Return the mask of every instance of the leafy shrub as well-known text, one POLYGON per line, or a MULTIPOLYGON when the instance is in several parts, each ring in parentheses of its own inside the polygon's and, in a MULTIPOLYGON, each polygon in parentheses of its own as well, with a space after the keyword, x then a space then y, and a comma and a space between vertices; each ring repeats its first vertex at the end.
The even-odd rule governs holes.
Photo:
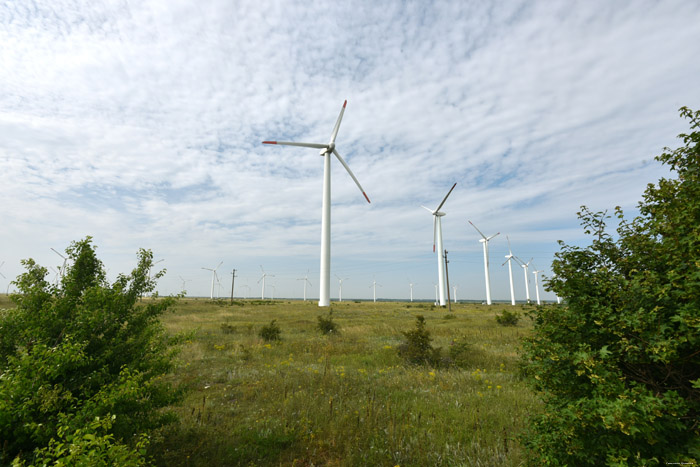
POLYGON ((224 334, 232 334, 236 332, 236 326, 232 325, 228 323, 223 323, 219 326, 224 334))
POLYGON ((544 412, 531 422, 532 430, 524 439, 538 464, 599 465, 661 465, 673 463, 697 464, 700 459, 700 308, 700 114, 683 107, 681 114, 691 120, 692 133, 681 136, 686 146, 666 151, 656 158, 678 174, 676 179, 662 179, 655 185, 649 184, 639 205, 640 215, 630 221, 624 219, 621 208, 615 208, 619 222, 616 239, 606 231, 606 213, 593 213, 584 207, 579 214, 585 233, 593 237, 588 247, 569 246, 563 243, 552 266, 556 277, 547 283, 547 288, 563 298, 567 306, 538 308, 533 312, 534 334, 524 344, 523 371, 533 387, 544 395, 544 412))
POLYGON ((8 462, 20 454, 40 453, 54 442, 77 433, 98 417, 111 420, 103 426, 102 442, 134 443, 146 432, 171 420, 171 416, 159 410, 179 400, 181 393, 160 377, 170 370, 176 339, 167 338, 158 318, 172 305, 174 299, 168 298, 139 303, 139 298, 154 289, 156 280, 165 273, 148 274, 153 263, 151 251, 139 250, 137 267, 127 276, 121 274, 113 284, 107 283, 101 263, 88 237, 83 241, 73 242, 66 252, 71 262, 57 286, 46 282, 47 270, 30 259, 22 261, 26 270, 14 283, 20 292, 11 296, 17 307, 0 314, 0 426, 0 464, 8 462))
POLYGON ((416 327, 414 330, 401 332, 406 337, 406 341, 398 346, 398 353, 404 360, 411 364, 422 365, 426 364, 439 366, 441 362, 441 348, 432 348, 430 333, 425 328, 425 318, 421 315, 416 315, 416 327))
POLYGON ((511 312, 504 309, 501 313, 496 315, 495 318, 498 324, 502 326, 517 326, 520 319, 519 313, 515 312, 511 312))
POLYGON ((452 313, 448 313, 443 316, 444 321, 445 320, 456 319, 456 315, 452 313))
POLYGON ((259 337, 268 342, 275 341, 281 341, 281 331, 280 327, 276 324, 276 320, 273 319, 269 324, 262 327, 259 333, 259 337))
POLYGON ((339 325, 333 321, 332 316, 332 310, 330 310, 327 317, 322 316, 318 316, 318 327, 321 332, 326 335, 333 333, 335 334, 339 333, 339 325))
POLYGON ((451 342, 448 349, 449 363, 454 366, 464 368, 470 366, 475 359, 474 358, 475 351, 471 345, 464 336, 459 338, 454 338, 451 342))

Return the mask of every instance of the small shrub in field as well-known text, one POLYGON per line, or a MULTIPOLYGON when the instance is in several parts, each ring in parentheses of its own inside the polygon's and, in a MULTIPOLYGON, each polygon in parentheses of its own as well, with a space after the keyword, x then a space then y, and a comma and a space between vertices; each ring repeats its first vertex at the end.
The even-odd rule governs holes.
POLYGON ((511 312, 507 310, 502 310, 501 315, 497 314, 495 318, 498 324, 505 326, 517 326, 520 319, 520 315, 516 312, 511 312))
POLYGON ((402 332, 406 338, 406 342, 402 343, 398 348, 399 355, 410 364, 424 364, 439 365, 441 362, 441 348, 432 348, 431 341, 430 332, 425 329, 425 318, 421 315, 416 315, 416 328, 411 331, 402 332))
POLYGON ((456 319, 456 315, 452 313, 447 313, 449 314, 445 314, 443 317, 444 320, 456 319))
POLYGON ((276 320, 273 319, 268 325, 263 326, 259 333, 259 337, 268 342, 275 341, 281 341, 281 330, 277 324, 276 325, 276 320))
POLYGON ((236 326, 226 323, 222 323, 220 327, 221 327, 222 332, 225 334, 232 334, 236 332, 236 326))
POLYGON ((321 332, 325 335, 331 334, 335 334, 339 333, 339 327, 337 323, 333 321, 332 316, 332 309, 326 317, 322 316, 318 316, 318 327, 321 332))

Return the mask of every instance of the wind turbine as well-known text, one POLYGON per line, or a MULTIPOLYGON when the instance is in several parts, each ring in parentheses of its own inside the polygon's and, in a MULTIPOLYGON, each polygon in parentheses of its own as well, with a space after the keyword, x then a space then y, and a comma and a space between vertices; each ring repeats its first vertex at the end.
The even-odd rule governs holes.
MULTIPOLYGON (((0 272, 0 277, 1 275, 3 279, 6 279, 6 276, 0 272)), ((0 268, 4 265, 5 261, 2 261, 2 263, 0 263, 0 268)), ((8 289, 9 291, 9 287, 8 285, 8 289)))
POLYGON ((53 248, 49 248, 52 250, 63 259, 63 263, 61 267, 59 269, 61 277, 64 277, 66 265, 68 260, 68 258, 63 255, 53 248))
POLYGON ((376 288, 377 286, 382 287, 382 285, 377 283, 376 278, 372 280, 374 281, 373 282, 371 286, 370 284, 370 288, 373 288, 373 300, 376 304, 376 288))
POLYGON ((497 236, 501 232, 497 232, 497 233, 488 237, 486 237, 470 220, 469 222, 477 231, 482 237, 479 241, 483 244, 484 264, 485 272, 486 294, 486 301, 487 305, 492 305, 491 298, 490 280, 489 271, 488 248, 488 242, 493 238, 497 236))
POLYGON ((276 289, 277 288, 273 285, 270 285, 270 287, 272 290, 271 296, 271 300, 274 300, 274 293, 276 289))
POLYGON ((437 306, 438 302, 438 284, 434 284, 435 290, 435 303, 437 306))
POLYGON ((247 299, 247 296, 250 291, 250 287, 246 284, 242 285, 241 288, 243 288, 247 290, 248 292, 244 295, 244 299, 247 299))
POLYGON ((514 307, 516 305, 514 292, 513 275, 512 270, 512 266, 511 262, 516 258, 512 253, 510 242, 508 236, 506 236, 508 243, 509 250, 509 254, 505 256, 506 260, 503 264, 504 265, 508 262, 509 269, 510 289, 511 299, 511 303, 514 307))
POLYGON ((452 187, 442 201, 434 211, 424 206, 421 206, 432 214, 434 218, 434 236, 433 251, 435 252, 437 246, 438 274, 439 296, 439 302, 440 306, 446 306, 445 297, 446 293, 445 286, 445 269, 444 252, 442 236, 441 218, 447 214, 440 211, 440 210, 456 185, 455 182, 452 187))
POLYGON ((348 100, 345 100, 331 135, 329 143, 325 144, 273 141, 263 141, 263 144, 272 144, 296 146, 321 149, 320 154, 324 159, 324 170, 322 204, 322 220, 320 272, 320 283, 319 306, 324 307, 330 306, 330 215, 331 199, 330 201, 331 187, 331 154, 334 154, 354 181, 366 199, 369 204, 369 199, 361 185, 347 164, 337 151, 335 143, 336 138, 348 100))
POLYGON ((453 288, 454 302, 456 305, 457 301, 457 290, 458 286, 457 285, 453 285, 452 288, 453 288))
POLYGON ((192 280, 188 280, 184 279, 181 275, 177 277, 181 278, 182 284, 181 288, 183 292, 184 290, 185 292, 186 282, 188 282, 192 280))
POLYGON ((210 299, 214 300, 213 299, 214 289, 214 285, 216 278, 217 280, 217 275, 216 270, 223 264, 222 260, 215 268, 211 268, 201 267, 201 269, 212 271, 212 279, 211 286, 210 299))
POLYGON ((413 302, 413 289, 414 283, 411 282, 409 278, 410 295, 410 301, 413 302))
POLYGON ((264 300, 265 283, 265 279, 268 275, 271 277, 275 277, 274 275, 270 275, 265 272, 261 265, 260 266, 262 273, 263 273, 261 277, 257 282, 260 283, 262 280, 261 295, 261 299, 264 300))
POLYGON ((339 302, 342 302, 342 285, 343 281, 347 280, 350 278, 341 279, 339 276, 335 275, 339 282, 339 302))
POLYGON ((529 305, 530 302, 529 281, 528 271, 528 268, 533 259, 532 257, 527 263, 526 263, 519 258, 515 257, 516 259, 520 264, 524 271, 524 275, 526 295, 526 301, 529 305))
POLYGON ((540 298, 539 289, 539 285, 538 281, 539 273, 543 271, 539 270, 535 270, 531 272, 535 275, 535 279, 536 299, 537 305, 541 305, 540 298))
POLYGON ((303 300, 306 301, 306 288, 307 282, 311 287, 312 285, 308 280, 308 271, 307 269, 307 274, 302 278, 296 279, 304 281, 303 286, 304 284, 304 287, 303 300))

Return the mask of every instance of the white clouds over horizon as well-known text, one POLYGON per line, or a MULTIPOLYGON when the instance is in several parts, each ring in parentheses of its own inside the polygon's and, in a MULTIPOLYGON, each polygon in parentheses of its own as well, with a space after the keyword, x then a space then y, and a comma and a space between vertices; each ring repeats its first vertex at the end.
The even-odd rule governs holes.
MULTIPOLYGON (((678 146, 675 136, 687 127, 678 116, 679 106, 700 107, 696 45, 700 42, 700 5, 683 1, 609 2, 343 2, 105 1, 35 0, 0 4, 0 194, 3 200, 0 257, 7 278, 20 274, 19 258, 33 257, 47 265, 56 263, 49 246, 60 250, 73 240, 92 234, 110 270, 130 271, 137 248, 151 248, 169 270, 160 292, 177 293, 184 276, 193 295, 208 294, 207 268, 221 261, 255 286, 261 264, 276 277, 277 296, 301 296, 300 278, 308 268, 315 287, 318 283, 322 160, 312 149, 262 146, 263 139, 325 142, 345 98, 348 103, 337 146, 373 201, 368 206, 338 163, 333 166, 333 273, 352 277, 344 287, 346 297, 371 298, 368 286, 375 273, 386 297, 408 297, 407 276, 422 286, 415 295, 430 299, 436 270, 431 252, 432 220, 418 205, 437 205, 453 182, 459 183, 445 207, 445 244, 454 260, 449 281, 460 284, 460 298, 483 299, 480 245, 466 220, 511 238, 516 255, 535 256, 538 268, 547 270, 558 239, 574 243, 583 240, 575 214, 582 203, 600 211, 619 205, 633 212, 645 186, 668 172, 652 159, 666 146, 678 146)), ((499 266, 507 245, 499 236, 491 247, 494 297, 507 299, 507 270, 499 266)))

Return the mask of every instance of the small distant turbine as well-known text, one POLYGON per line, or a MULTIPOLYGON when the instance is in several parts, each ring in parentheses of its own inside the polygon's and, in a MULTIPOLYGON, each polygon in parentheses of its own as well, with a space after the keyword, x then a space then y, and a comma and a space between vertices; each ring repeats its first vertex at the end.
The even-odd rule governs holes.
POLYGON ((438 284, 434 284, 435 290, 435 304, 437 305, 439 303, 438 298, 438 284))
POLYGON ((323 197, 322 198, 322 226, 321 249, 319 306, 324 307, 330 306, 330 250, 331 240, 330 233, 331 201, 330 197, 331 187, 331 154, 335 155, 338 160, 343 166, 359 188, 368 203, 371 202, 359 182, 347 164, 336 149, 335 141, 347 103, 347 99, 343 105, 331 135, 329 143, 325 144, 275 141, 263 141, 263 144, 287 145, 321 149, 320 154, 324 159, 323 197))
POLYGON ((503 264, 504 265, 508 262, 509 272, 510 285, 511 303, 513 306, 516 305, 514 292, 514 288, 512 268, 512 263, 511 265, 512 260, 516 260, 514 255, 512 253, 510 242, 508 236, 506 236, 507 240, 508 240, 509 254, 505 256, 506 260, 503 264))
POLYGON ((413 302, 413 289, 414 283, 410 282, 410 280, 409 279, 410 295, 410 301, 413 302))
POLYGON ((265 280, 267 276, 274 277, 276 277, 274 275, 270 275, 265 272, 261 265, 260 266, 262 273, 263 273, 261 277, 257 282, 260 283, 262 280, 261 293, 261 299, 264 300, 265 284, 265 280))
MULTIPOLYGON (((0 264, 0 268, 4 265, 5 261, 2 261, 0 264)), ((0 271, 0 277, 1 275, 3 279, 7 279, 6 278, 0 271)))
POLYGON ((538 280, 539 274, 543 271, 539 270, 535 270, 531 272, 535 275, 535 279, 536 299, 537 305, 541 305, 540 299, 539 288, 539 284, 538 280))
POLYGON ((304 281, 303 284, 303 300, 306 301, 306 289, 307 283, 309 286, 313 286, 312 285, 308 280, 308 270, 307 273, 303 278, 299 278, 296 280, 300 280, 304 281))
POLYGON ((442 201, 434 211, 424 206, 421 206, 433 215, 434 219, 434 235, 433 252, 436 252, 437 247, 439 298, 439 302, 440 306, 446 306, 445 263, 441 223, 441 218, 447 214, 440 211, 440 210, 457 184, 455 182, 442 201))
POLYGON ((271 300, 274 300, 274 293, 276 289, 276 287, 275 286, 271 284, 269 287, 272 289, 271 296, 271 300))
POLYGON ((520 264, 524 271, 525 288, 526 294, 526 301, 529 305, 530 301, 529 283, 528 268, 533 259, 532 257, 527 263, 526 263, 519 258, 515 257, 516 259, 520 264))
POLYGON ((250 293, 250 287, 246 284, 245 284, 240 287, 247 290, 247 291, 244 296, 244 299, 247 299, 248 297, 248 293, 250 293))
POLYGON ((491 296, 490 280, 489 271, 488 246, 488 242, 493 238, 497 236, 501 232, 497 232, 497 233, 488 237, 486 237, 470 220, 469 222, 482 237, 479 241, 483 244, 484 264, 485 277, 486 291, 486 305, 492 305, 491 296))
POLYGON ((377 286, 382 287, 382 285, 377 283, 376 279, 373 279, 373 282, 371 286, 370 284, 370 288, 373 288, 373 301, 376 302, 376 288, 377 286))
POLYGON ((453 288, 454 302, 456 305, 457 301, 457 290, 458 286, 457 285, 453 285, 452 288, 453 288))
POLYGON ((181 290, 184 292, 186 288, 186 282, 188 282, 192 280, 188 280, 184 279, 181 275, 179 276, 178 276, 181 280, 182 281, 181 290))
POLYGON ((217 280, 217 275, 216 270, 223 264, 222 260, 215 268, 211 268, 201 267, 201 269, 212 271, 212 279, 211 286, 210 299, 212 299, 213 301, 214 295, 214 288, 215 280, 217 280))
POLYGON ((59 269, 61 278, 62 277, 64 277, 65 273, 65 269, 67 264, 68 258, 63 255, 53 248, 49 248, 53 251, 63 259, 63 263, 61 267, 59 269))
POLYGON ((339 276, 335 275, 339 282, 339 302, 342 302, 342 285, 343 281, 347 280, 350 278, 341 279, 339 276))

